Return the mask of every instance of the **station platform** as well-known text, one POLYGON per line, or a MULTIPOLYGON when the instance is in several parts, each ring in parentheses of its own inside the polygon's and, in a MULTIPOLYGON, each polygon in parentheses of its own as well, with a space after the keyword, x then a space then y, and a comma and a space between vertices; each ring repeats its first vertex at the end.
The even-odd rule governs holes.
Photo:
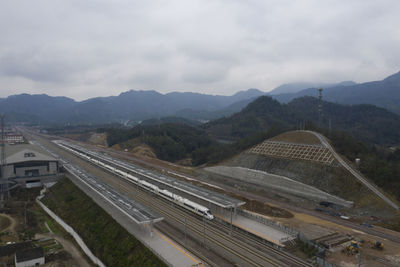
POLYGON ((182 267, 199 266, 203 266, 202 261, 190 252, 183 247, 176 243, 172 240, 156 229, 153 229, 153 235, 151 236, 149 235, 149 231, 144 231, 138 227, 134 228, 132 227, 129 232, 132 234, 142 242, 148 247, 157 255, 165 261, 168 265, 173 266, 182 267))
MULTIPOLYGON (((272 243, 280 247, 285 247, 284 243, 297 238, 285 232, 279 230, 274 227, 266 225, 262 223, 238 214, 232 219, 233 226, 240 228, 263 239, 272 243)), ((214 214, 216 217, 230 224, 230 216, 225 214, 214 214)))

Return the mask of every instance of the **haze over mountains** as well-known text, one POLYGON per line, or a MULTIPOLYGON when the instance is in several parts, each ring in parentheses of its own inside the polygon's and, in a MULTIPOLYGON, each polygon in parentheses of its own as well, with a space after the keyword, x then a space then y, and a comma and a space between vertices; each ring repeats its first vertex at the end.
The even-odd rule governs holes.
POLYGON ((390 76, 383 80, 358 84, 351 82, 343 82, 338 84, 304 83, 285 84, 276 88, 267 94, 257 89, 249 89, 245 91, 241 91, 231 96, 211 95, 187 92, 187 93, 174 92, 166 94, 162 94, 155 91, 138 91, 132 90, 124 92, 117 96, 91 98, 87 100, 78 102, 70 98, 64 97, 54 97, 46 95, 31 95, 27 94, 15 95, 0 99, 0 112, 5 113, 8 121, 24 121, 77 124, 82 123, 104 123, 115 122, 138 121, 169 116, 174 116, 197 120, 209 120, 231 115, 241 110, 258 97, 266 94, 271 95, 280 102, 287 103, 296 98, 303 96, 317 96, 317 90, 309 87, 324 87, 323 100, 344 104, 371 104, 388 109, 393 112, 400 114, 400 72, 390 76))
MULTIPOLYGON (((323 96, 324 100, 344 104, 371 104, 388 109, 393 112, 400 114, 400 71, 388 77, 383 80, 357 84, 339 84, 338 86, 328 87, 324 87, 323 96)), ((298 97, 305 96, 316 96, 317 94, 315 88, 303 88, 305 89, 294 93, 278 94, 274 96, 278 101, 286 103, 298 97)))
POLYGON ((22 121, 28 119, 35 121, 41 121, 67 123, 92 123, 121 122, 129 120, 143 120, 153 118, 175 115, 175 113, 186 114, 185 110, 197 113, 205 113, 217 111, 235 103, 256 98, 265 93, 255 89, 248 90, 239 92, 231 96, 208 95, 196 93, 182 93, 174 92, 166 94, 162 94, 155 91, 136 91, 132 90, 124 92, 117 96, 91 98, 85 101, 77 102, 72 99, 65 97, 53 97, 46 95, 33 95, 25 94, 9 96, 8 98, 0 99, 0 112, 5 112, 9 120, 22 121))
POLYGON ((347 86, 356 85, 356 83, 352 81, 342 81, 344 82, 329 84, 331 83, 306 83, 308 82, 294 83, 284 84, 280 86, 279 86, 268 93, 270 95, 288 94, 292 93, 296 93, 302 90, 309 88, 327 88, 341 86, 347 86))

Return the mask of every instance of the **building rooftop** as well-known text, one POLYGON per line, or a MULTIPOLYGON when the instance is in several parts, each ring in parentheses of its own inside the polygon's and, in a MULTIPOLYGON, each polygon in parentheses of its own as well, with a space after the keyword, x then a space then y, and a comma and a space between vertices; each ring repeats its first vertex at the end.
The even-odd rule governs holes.
POLYGON ((23 242, 5 245, 4 246, 0 246, 0 257, 8 256, 13 254, 17 251, 20 251, 33 248, 32 242, 30 241, 26 241, 28 242, 23 242))
POLYGON ((20 162, 33 161, 56 161, 58 160, 50 155, 50 154, 39 147, 31 144, 20 144, 16 145, 5 145, 6 159, 6 163, 8 164, 12 164, 20 162))
POLYGON ((15 257, 17 263, 22 262, 23 262, 44 257, 44 251, 42 247, 38 247, 38 248, 29 249, 16 252, 15 257))

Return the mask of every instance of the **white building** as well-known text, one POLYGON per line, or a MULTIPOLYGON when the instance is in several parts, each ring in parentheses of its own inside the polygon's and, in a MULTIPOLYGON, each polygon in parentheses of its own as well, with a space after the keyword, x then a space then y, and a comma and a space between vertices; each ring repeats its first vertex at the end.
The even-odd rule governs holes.
POLYGON ((22 267, 39 266, 44 264, 45 262, 44 252, 42 247, 37 247, 39 248, 35 248, 21 251, 17 251, 15 254, 15 266, 18 267, 22 267))
POLYGON ((43 181, 50 182, 56 179, 59 170, 58 161, 57 159, 49 155, 38 147, 33 145, 23 144, 12 146, 6 144, 6 164, 3 168, 5 178, 12 179, 20 184, 24 187, 37 187, 42 185, 43 181))
POLYGON ((15 133, 9 133, 11 134, 6 134, 4 137, 6 143, 11 144, 23 143, 24 142, 24 138, 23 135, 15 133))

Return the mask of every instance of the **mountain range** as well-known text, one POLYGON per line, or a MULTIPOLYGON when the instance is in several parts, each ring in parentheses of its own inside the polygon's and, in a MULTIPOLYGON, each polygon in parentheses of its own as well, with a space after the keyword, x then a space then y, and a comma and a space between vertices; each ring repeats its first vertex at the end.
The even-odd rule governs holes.
POLYGON ((231 96, 211 95, 195 93, 184 93, 174 92, 166 94, 162 94, 155 91, 136 91, 132 90, 124 92, 117 96, 103 97, 92 98, 84 101, 78 102, 66 97, 54 97, 43 94, 41 95, 31 95, 27 94, 13 95, 6 98, 0 99, 0 112, 5 113, 8 119, 12 121, 20 121, 29 120, 34 122, 67 123, 77 124, 78 123, 103 123, 112 122, 139 121, 154 118, 158 118, 180 114, 192 113, 199 117, 199 114, 206 114, 206 117, 210 117, 213 112, 227 108, 231 105, 243 101, 247 101, 243 107, 249 102, 264 93, 256 89, 250 89, 245 91, 241 91, 231 96))
MULTIPOLYGON (((380 81, 375 81, 357 84, 348 83, 327 87, 323 87, 323 99, 327 101, 344 104, 371 104, 385 108, 398 114, 400 114, 400 71, 380 81)), ((274 94, 274 98, 283 103, 287 103, 296 98, 303 96, 317 96, 316 86, 312 88, 305 88, 293 93, 274 94)))
POLYGON ((267 94, 257 89, 249 89, 245 91, 241 91, 231 96, 212 95, 188 92, 184 93, 176 92, 162 94, 156 91, 138 91, 132 90, 124 92, 117 96, 101 97, 92 98, 79 102, 67 97, 56 97, 45 95, 32 95, 26 94, 14 95, 0 99, 0 112, 6 114, 7 121, 28 121, 36 123, 83 124, 92 124, 116 122, 123 123, 130 121, 138 121, 169 116, 180 117, 193 120, 206 121, 229 116, 240 111, 258 97, 268 94, 282 103, 287 103, 296 98, 304 96, 317 96, 316 87, 323 87, 323 99, 331 102, 345 104, 371 104, 388 109, 393 112, 400 114, 400 72, 387 77, 385 80, 357 84, 349 81, 336 84, 304 83, 285 84, 276 88, 267 94))
POLYGON ((340 86, 349 86, 356 85, 356 83, 352 81, 342 81, 344 82, 336 83, 314 83, 310 82, 292 83, 284 84, 277 87, 268 93, 268 95, 276 95, 285 94, 296 93, 302 90, 309 88, 328 88, 340 86))

